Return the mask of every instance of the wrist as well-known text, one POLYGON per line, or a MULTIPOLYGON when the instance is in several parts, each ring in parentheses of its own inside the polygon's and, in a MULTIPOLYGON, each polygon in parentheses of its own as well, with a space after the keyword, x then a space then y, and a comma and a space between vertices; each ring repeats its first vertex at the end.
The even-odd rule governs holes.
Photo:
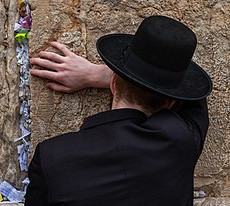
POLYGON ((107 65, 101 64, 93 64, 90 78, 90 87, 103 88, 109 88, 110 80, 113 73, 112 70, 109 69, 107 65))

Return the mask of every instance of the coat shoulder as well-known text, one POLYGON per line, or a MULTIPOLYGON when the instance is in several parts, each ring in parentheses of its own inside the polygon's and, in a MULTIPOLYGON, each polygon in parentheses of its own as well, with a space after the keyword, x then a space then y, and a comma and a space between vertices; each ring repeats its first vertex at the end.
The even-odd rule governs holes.
POLYGON ((67 144, 71 142, 71 140, 72 140, 78 136, 79 136, 78 132, 68 132, 70 133, 66 133, 56 136, 55 136, 49 139, 45 140, 42 142, 41 143, 41 147, 49 147, 61 144, 64 145, 62 144, 67 144))

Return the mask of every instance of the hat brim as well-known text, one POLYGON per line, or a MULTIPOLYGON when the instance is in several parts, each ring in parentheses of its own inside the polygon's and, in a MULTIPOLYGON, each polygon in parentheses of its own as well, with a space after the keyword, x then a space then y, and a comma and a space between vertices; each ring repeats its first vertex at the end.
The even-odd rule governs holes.
POLYGON ((101 37, 97 42, 97 49, 99 54, 103 60, 108 66, 110 68, 116 73, 123 78, 139 87, 141 87, 146 90, 159 93, 175 99, 182 100, 199 100, 204 98, 208 96, 211 92, 212 88, 212 84, 211 80, 205 71, 198 65, 195 62, 191 61, 187 69, 186 74, 182 82, 176 87, 168 88, 170 87, 162 87, 158 85, 153 82, 147 82, 143 79, 141 79, 131 73, 125 68, 121 57, 124 50, 127 46, 129 46, 134 36, 130 34, 111 34, 101 37))

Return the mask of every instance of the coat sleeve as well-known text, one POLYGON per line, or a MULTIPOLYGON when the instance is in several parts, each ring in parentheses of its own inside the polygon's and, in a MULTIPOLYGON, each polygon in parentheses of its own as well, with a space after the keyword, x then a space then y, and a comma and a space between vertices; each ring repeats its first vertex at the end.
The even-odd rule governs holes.
POLYGON ((25 198, 25 206, 48 206, 49 204, 49 197, 46 179, 45 178, 44 169, 43 171, 42 164, 40 150, 41 145, 39 143, 38 146, 36 148, 35 153, 29 167, 28 174, 28 178, 29 176, 30 183, 28 186, 25 198))
POLYGON ((196 130, 198 135, 195 135, 195 139, 197 146, 198 153, 200 154, 203 148, 204 143, 208 128, 209 124, 209 119, 208 114, 207 103, 206 99, 202 99, 204 100, 194 101, 188 101, 184 102, 182 107, 178 113, 185 121, 189 126, 190 127, 196 130))

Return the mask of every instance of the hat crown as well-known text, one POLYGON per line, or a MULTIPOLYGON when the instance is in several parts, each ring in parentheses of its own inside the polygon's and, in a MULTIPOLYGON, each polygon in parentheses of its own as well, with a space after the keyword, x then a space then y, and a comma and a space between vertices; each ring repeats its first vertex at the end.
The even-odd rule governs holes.
POLYGON ((167 17, 161 16, 155 16, 153 17, 149 17, 144 20, 139 27, 136 33, 130 46, 131 51, 136 55, 146 62, 160 69, 177 72, 186 70, 189 64, 190 63, 196 47, 197 41, 196 37, 193 31, 187 27, 183 24, 173 19, 167 17))
POLYGON ((174 98, 184 100, 196 100, 201 99, 209 95, 212 89, 212 83, 210 78, 204 70, 191 59, 193 55, 197 44, 197 40, 195 35, 192 30, 180 22, 164 16, 151 16, 142 21, 135 35, 129 34, 111 34, 101 37, 97 42, 97 48, 100 55, 106 64, 115 72, 123 78, 139 87, 141 87, 152 92, 156 92, 174 98))

